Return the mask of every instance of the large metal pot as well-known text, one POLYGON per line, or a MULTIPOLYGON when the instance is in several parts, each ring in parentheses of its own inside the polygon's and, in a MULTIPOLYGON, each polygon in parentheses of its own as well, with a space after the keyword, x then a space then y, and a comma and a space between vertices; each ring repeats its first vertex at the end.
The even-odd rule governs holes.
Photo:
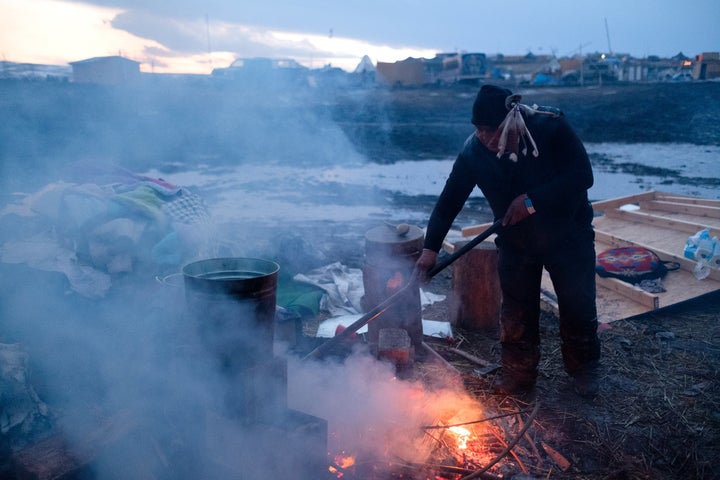
POLYGON ((234 372, 272 359, 277 282, 279 265, 272 261, 250 258, 214 258, 193 262, 183 267, 186 303, 190 313, 196 320, 204 342, 211 352, 217 355, 226 369, 234 372))

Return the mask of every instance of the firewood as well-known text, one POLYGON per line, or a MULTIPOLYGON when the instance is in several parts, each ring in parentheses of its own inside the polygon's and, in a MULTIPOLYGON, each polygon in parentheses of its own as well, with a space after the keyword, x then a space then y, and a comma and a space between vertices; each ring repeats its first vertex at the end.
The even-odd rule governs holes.
POLYGON ((450 351, 461 356, 466 359, 484 367, 494 367, 495 364, 463 351, 455 348, 450 348, 450 351))
POLYGON ((552 460, 562 471, 566 471, 571 465, 569 460, 568 460, 562 455, 544 442, 541 442, 541 445, 545 451, 552 460))

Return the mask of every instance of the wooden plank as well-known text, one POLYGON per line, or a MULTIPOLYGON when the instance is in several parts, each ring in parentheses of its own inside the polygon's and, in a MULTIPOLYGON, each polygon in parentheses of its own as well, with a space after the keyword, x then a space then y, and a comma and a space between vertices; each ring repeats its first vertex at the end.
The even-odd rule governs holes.
POLYGON ((491 223, 487 223, 466 227, 461 229, 462 236, 466 237, 470 236, 474 236, 478 235, 483 232, 492 225, 492 221, 491 223))
MULTIPOLYGON (((652 246, 642 244, 621 238, 606 232, 596 230, 596 242, 606 244, 611 248, 630 246, 637 246, 649 249, 656 253, 661 260, 666 261, 677 262, 682 270, 693 273, 697 264, 696 261, 661 250, 657 249, 652 246)), ((720 282, 720 270, 712 270, 707 278, 720 282)))
POLYGON ((649 201, 640 201, 640 208, 643 210, 650 210, 670 212, 679 212, 684 213, 717 219, 720 219, 720 207, 701 205, 695 205, 686 203, 653 200, 649 201))
MULTIPOLYGON (((693 272, 695 263, 691 260, 672 255, 667 256, 662 252, 655 249, 661 259, 678 260, 681 265, 680 269, 668 273, 659 283, 666 290, 657 294, 660 308, 676 304, 709 293, 720 290, 720 272, 713 270, 707 278, 700 280, 695 277, 693 272)), ((615 239, 611 239, 612 243, 603 242, 602 236, 597 236, 596 247, 598 252, 615 246, 632 245, 637 245, 637 242, 625 242, 615 239)), ((598 299, 598 308, 602 313, 607 307, 598 299)), ((598 293, 609 291, 604 286, 599 284, 598 293)), ((631 306, 635 302, 627 301, 624 308, 631 306)))
POLYGON ((609 278, 597 277, 596 284, 620 294, 628 299, 645 307, 649 310, 659 309, 660 303, 658 295, 647 292, 639 287, 623 281, 613 278, 609 278))
POLYGON ((593 209, 597 212, 603 211, 609 209, 614 209, 627 204, 637 204, 643 200, 650 200, 655 199, 656 193, 655 191, 650 191, 644 193, 615 198, 601 201, 592 202, 593 209))
POLYGON ((659 195, 654 199, 659 200, 672 202, 679 203, 683 203, 695 205, 701 205, 715 207, 720 207, 720 200, 705 199, 693 197, 686 196, 668 195, 659 195))
POLYGON ((601 241, 601 235, 605 233, 618 241, 622 240, 651 249, 658 252, 665 252, 670 255, 681 257, 690 233, 659 227, 656 225, 623 221, 624 220, 612 217, 603 216, 594 219, 593 225, 596 232, 596 241, 601 241))
MULTIPOLYGON (((720 222, 716 221, 720 216, 720 201, 704 199, 655 191, 641 193, 592 203, 595 214, 593 224, 596 234, 596 252, 619 246, 637 245, 653 250, 663 261, 673 261, 680 264, 680 269, 668 273, 659 283, 665 292, 650 293, 637 286, 615 279, 598 278, 597 299, 599 322, 606 323, 638 315, 679 303, 720 290, 720 271, 712 269, 709 276, 701 280, 695 279, 694 272, 697 262, 682 257, 682 252, 689 236, 708 227, 712 236, 720 236, 720 222), (623 205, 637 205, 638 209, 623 209, 623 205)), ((543 270, 541 300, 544 308, 557 311, 557 299, 548 273, 543 270)), ((480 234, 490 223, 463 228, 461 232, 463 237, 480 234)))
MULTIPOLYGON (((598 285, 596 296, 596 302, 598 313, 598 321, 601 323, 610 323, 614 321, 639 315, 652 311, 652 308, 631 300, 627 296, 602 286, 598 285)), ((547 271, 543 270, 541 298, 543 309, 559 316, 559 310, 557 304, 557 300, 550 277, 547 271)))
POLYGON ((450 254, 454 254, 457 249, 456 244, 446 239, 443 241, 442 248, 443 250, 450 254))
MULTIPOLYGON (((646 248, 655 252, 660 259, 667 262, 676 262, 680 264, 680 268, 688 272, 692 273, 695 269, 696 262, 687 258, 660 250, 658 250, 649 245, 644 245, 621 238, 606 232, 595 230, 595 238, 597 242, 601 242, 610 245, 610 248, 625 247, 636 246, 646 248)), ((720 281, 720 271, 714 270, 709 276, 714 280, 720 281)))
POLYGON ((711 236, 720 236, 720 231, 708 224, 702 224, 695 222, 663 217, 639 210, 631 211, 615 209, 605 210, 605 216, 625 220, 623 221, 641 223, 683 232, 692 235, 703 229, 708 228, 711 236))
POLYGON ((631 301, 626 297, 609 289, 599 286, 597 290, 597 297, 596 301, 598 310, 598 321, 601 323, 607 323, 648 313, 652 310, 636 302, 631 301))

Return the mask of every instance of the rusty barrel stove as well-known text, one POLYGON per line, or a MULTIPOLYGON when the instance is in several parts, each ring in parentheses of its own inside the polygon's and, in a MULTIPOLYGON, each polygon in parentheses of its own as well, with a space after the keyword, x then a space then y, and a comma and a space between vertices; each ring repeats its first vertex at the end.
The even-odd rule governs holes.
MULTIPOLYGON (((365 257, 363 267, 363 283, 364 287, 363 308, 367 311, 382 302, 402 288, 411 280, 414 266, 422 251, 424 238, 423 231, 414 225, 402 230, 389 225, 382 225, 365 232, 365 257)), ((399 329, 405 330, 409 337, 412 351, 420 353, 422 346, 422 318, 420 292, 418 288, 409 288, 389 309, 368 324, 368 341, 372 349, 377 349, 380 338, 380 331, 387 328, 389 332, 395 332, 399 329)))

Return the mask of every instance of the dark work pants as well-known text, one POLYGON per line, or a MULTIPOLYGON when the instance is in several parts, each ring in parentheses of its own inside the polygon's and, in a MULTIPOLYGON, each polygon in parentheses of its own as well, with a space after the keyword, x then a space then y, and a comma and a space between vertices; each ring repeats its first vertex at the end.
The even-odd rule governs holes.
POLYGON ((499 275, 503 298, 501 314, 501 359, 504 372, 519 382, 534 383, 540 356, 540 345, 539 328, 541 278, 544 266, 550 275, 558 301, 562 358, 566 372, 575 376, 596 368, 600 357, 600 346, 597 334, 596 286, 595 281, 595 253, 592 232, 551 252, 530 252, 503 245, 499 249, 499 275))

